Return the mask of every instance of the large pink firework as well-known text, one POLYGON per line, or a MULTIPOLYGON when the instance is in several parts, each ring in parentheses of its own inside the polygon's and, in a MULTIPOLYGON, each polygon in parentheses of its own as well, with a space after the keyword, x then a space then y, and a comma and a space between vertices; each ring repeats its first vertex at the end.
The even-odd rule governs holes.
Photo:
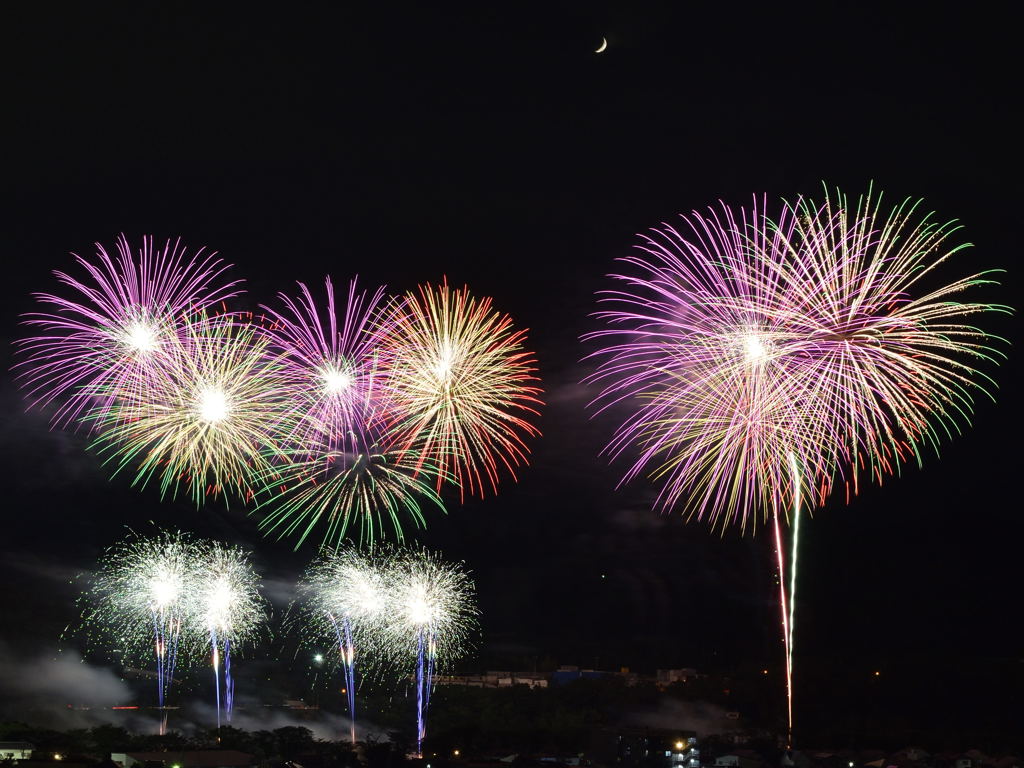
POLYGON ((821 504, 838 477, 854 492, 862 471, 879 481, 956 430, 970 417, 975 393, 985 393, 989 380, 972 366, 978 362, 995 362, 1001 356, 990 335, 960 320, 986 311, 1009 311, 1003 306, 954 300, 964 290, 994 281, 985 271, 943 284, 935 270, 965 245, 949 246, 946 241, 956 227, 917 213, 919 202, 906 201, 885 215, 871 193, 852 204, 839 192, 820 205, 808 200, 782 206, 778 220, 768 220, 763 201, 737 213, 728 207, 684 216, 680 229, 664 224, 644 238, 640 255, 624 258, 631 273, 611 276, 625 287, 603 293, 605 329, 588 335, 605 344, 591 356, 600 362, 590 380, 603 386, 594 403, 626 414, 606 450, 613 456, 632 455, 624 480, 646 473, 660 484, 658 504, 666 510, 679 507, 714 524, 756 525, 760 518, 773 519, 785 648, 789 733, 792 740, 793 646, 798 524, 801 507, 821 504), (792 509, 794 529, 788 591, 780 522, 792 509))
POLYGON ((790 365, 778 358, 778 342, 784 334, 788 289, 772 256, 783 254, 795 225, 791 216, 769 229, 760 203, 748 211, 727 208, 683 216, 683 228, 664 225, 645 237, 639 254, 622 259, 636 274, 611 276, 625 288, 602 292, 601 300, 614 308, 597 313, 609 326, 589 336, 609 343, 593 355, 602 361, 592 380, 604 385, 596 402, 603 409, 615 405, 628 413, 606 449, 613 456, 635 452, 624 479, 650 472, 660 483, 659 505, 667 510, 680 505, 695 516, 717 522, 738 521, 744 525, 792 503, 797 493, 812 501, 814 488, 828 489, 834 463, 834 439, 831 422, 807 418, 804 393, 813 383, 791 377, 790 365), (793 483, 791 453, 799 458, 800 476, 793 483))
POLYGON ((771 221, 758 201, 750 210, 723 208, 682 217, 682 228, 663 225, 644 238, 639 255, 623 258, 631 272, 611 277, 625 287, 603 293, 605 329, 588 335, 605 343, 594 355, 600 362, 591 380, 604 386, 595 403, 627 413, 607 449, 611 455, 632 454, 625 479, 648 473, 660 483, 659 505, 666 509, 679 507, 716 525, 736 521, 745 526, 794 506, 820 504, 837 477, 853 481, 865 466, 877 480, 940 439, 971 411, 972 393, 982 391, 986 380, 970 364, 997 355, 982 332, 957 319, 1001 307, 953 300, 962 290, 990 281, 984 273, 923 289, 936 267, 960 248, 944 244, 953 227, 916 215, 916 204, 905 203, 884 217, 870 194, 851 207, 841 194, 819 206, 808 200, 781 206, 780 217, 771 221))
POLYGON ((145 237, 136 256, 127 239, 123 234, 117 239, 117 254, 112 256, 99 242, 94 262, 76 255, 75 259, 87 274, 82 280, 62 271, 54 272, 59 282, 69 290, 68 297, 44 292, 34 295, 49 311, 29 313, 23 321, 40 333, 18 342, 23 358, 17 365, 20 384, 26 389, 33 407, 52 406, 54 426, 70 426, 92 409, 106 410, 118 391, 143 386, 168 349, 167 338, 176 333, 182 312, 204 309, 240 293, 239 281, 227 279, 228 264, 202 248, 190 257, 180 240, 167 240, 162 249, 154 246, 153 237, 145 237))

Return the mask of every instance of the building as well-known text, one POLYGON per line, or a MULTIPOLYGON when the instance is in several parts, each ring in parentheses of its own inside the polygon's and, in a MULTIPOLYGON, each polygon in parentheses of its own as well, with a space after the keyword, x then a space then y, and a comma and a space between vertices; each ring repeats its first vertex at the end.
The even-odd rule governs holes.
POLYGON ((738 751, 716 757, 714 764, 714 768, 763 768, 764 762, 760 755, 749 750, 738 750, 738 751))
POLYGON ((256 760, 253 755, 234 750, 192 750, 181 751, 111 753, 111 761, 123 768, 248 768, 255 765, 256 760))
POLYGON ((533 688, 545 688, 549 685, 547 678, 541 673, 498 671, 489 671, 479 675, 444 675, 435 677, 435 683, 440 686, 456 686, 486 688, 500 688, 524 685, 533 688))
POLYGON ((561 666, 552 674, 551 681, 552 685, 561 685, 581 679, 602 679, 612 676, 613 672, 589 669, 581 669, 576 666, 561 666))
POLYGON ((700 768, 701 762, 700 751, 696 734, 692 731, 639 728, 621 728, 614 731, 602 731, 593 751, 594 760, 600 764, 621 766, 625 768, 700 768))
POLYGON ((34 749, 34 745, 27 742, 14 741, 10 742, 0 742, 0 759, 27 760, 31 758, 34 749))
POLYGON ((696 678, 697 674, 696 670, 692 668, 683 668, 679 669, 657 669, 655 681, 658 686, 662 687, 670 685, 674 683, 683 682, 696 678))

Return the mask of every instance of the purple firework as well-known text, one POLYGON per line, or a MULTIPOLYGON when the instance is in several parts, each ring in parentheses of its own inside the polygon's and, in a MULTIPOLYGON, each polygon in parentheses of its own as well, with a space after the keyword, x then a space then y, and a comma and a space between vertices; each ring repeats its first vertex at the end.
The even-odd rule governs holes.
POLYGON ((995 282, 991 272, 979 272, 943 285, 935 269, 966 246, 948 242, 956 222, 940 223, 909 199, 887 212, 873 192, 853 201, 838 191, 820 204, 807 200, 782 205, 778 221, 769 220, 762 205, 736 215, 728 207, 683 217, 684 227, 660 226, 639 247, 641 254, 623 259, 630 273, 612 276, 623 288, 603 293, 605 329, 589 335, 606 343, 595 355, 601 362, 592 379, 605 387, 596 400, 604 407, 617 404, 630 411, 609 445, 609 453, 637 452, 626 479, 647 472, 661 483, 660 503, 666 510, 680 506, 713 522, 749 524, 800 503, 808 507, 820 504, 837 478, 856 493, 858 474, 866 471, 879 483, 907 461, 916 461, 969 419, 975 395, 987 393, 991 382, 974 365, 998 362, 1000 340, 963 321, 981 313, 1010 311, 1004 306, 957 300, 966 290, 995 282))
POLYGON ((365 433, 378 412, 380 396, 384 393, 383 377, 378 374, 376 346, 379 334, 375 322, 385 289, 379 288, 372 293, 357 290, 357 280, 351 280, 343 315, 339 316, 332 281, 326 277, 326 306, 320 307, 306 284, 299 283, 300 293, 296 299, 279 293, 284 311, 263 305, 270 318, 265 331, 270 341, 268 351, 283 365, 296 415, 294 431, 283 439, 283 445, 294 458, 314 456, 322 452, 344 451, 350 442, 365 433))
POLYGON ((144 386, 169 346, 164 343, 169 334, 175 334, 182 312, 203 309, 241 293, 240 280, 227 280, 228 265, 213 252, 205 253, 203 247, 190 257, 180 239, 167 240, 162 249, 154 247, 153 237, 144 237, 136 258, 124 234, 116 241, 117 255, 113 256, 98 242, 95 262, 72 253, 88 277, 79 279, 59 270, 54 273, 60 283, 70 289, 70 297, 47 293, 33 294, 49 311, 28 313, 23 321, 40 333, 17 342, 23 358, 17 365, 19 382, 35 407, 55 406, 52 423, 61 428, 79 421, 86 412, 104 412, 124 389, 144 386))
POLYGON ((420 498, 444 509, 432 485, 437 475, 434 468, 418 466, 416 457, 395 447, 393 401, 388 381, 379 364, 377 349, 381 332, 390 326, 380 318, 384 291, 359 291, 355 279, 350 284, 346 301, 336 301, 331 279, 326 279, 326 304, 319 303, 304 284, 297 299, 282 295, 285 311, 264 307, 270 316, 264 333, 270 340, 268 351, 283 368, 292 415, 274 438, 280 448, 279 461, 258 476, 265 513, 261 526, 285 535, 298 532, 300 544, 317 526, 324 529, 324 541, 340 540, 351 527, 358 529, 360 537, 372 540, 382 535, 386 520, 402 538, 401 516, 407 515, 418 525, 422 525, 420 498))
POLYGON ((640 254, 622 259, 634 273, 611 276, 625 287, 603 292, 601 299, 610 308, 598 313, 608 327, 588 336, 606 343, 594 354, 601 362, 591 380, 604 386, 596 402, 602 409, 617 405, 628 413, 606 450, 614 457, 631 450, 635 456, 625 480, 648 472, 662 483, 658 504, 667 510, 682 504, 695 516, 717 522, 739 521, 744 526, 788 506, 800 497, 811 507, 831 482, 838 443, 834 422, 808 407, 816 382, 799 374, 807 349, 780 356, 780 347, 791 347, 794 289, 786 282, 785 265, 796 222, 791 214, 772 225, 756 202, 751 211, 723 208, 682 217, 684 228, 663 225, 644 238, 640 254))

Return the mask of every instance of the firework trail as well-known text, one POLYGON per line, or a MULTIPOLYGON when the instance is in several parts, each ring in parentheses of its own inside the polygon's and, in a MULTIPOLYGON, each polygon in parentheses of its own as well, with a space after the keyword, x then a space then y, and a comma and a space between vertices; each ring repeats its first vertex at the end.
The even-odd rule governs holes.
POLYGON ((240 548, 213 542, 205 546, 198 567, 194 599, 195 622, 207 633, 215 679, 218 729, 221 721, 220 680, 220 662, 223 648, 225 679, 225 712, 229 723, 232 715, 234 694, 234 682, 231 676, 231 651, 255 636, 267 620, 265 603, 259 592, 259 579, 249 561, 249 554, 240 548))
POLYGON ((792 556, 788 599, 780 520, 793 510, 794 535, 801 508, 821 505, 838 479, 853 493, 864 470, 878 482, 913 456, 919 463, 925 446, 936 447, 942 434, 951 434, 970 413, 974 392, 985 392, 990 380, 970 365, 1000 358, 991 337, 958 319, 1007 307, 953 300, 966 289, 993 282, 990 273, 978 273, 940 287, 926 287, 938 265, 965 246, 948 247, 944 242, 955 227, 917 216, 918 203, 904 202, 885 217, 870 193, 852 206, 840 192, 821 205, 807 199, 783 205, 778 219, 768 219, 763 200, 736 212, 726 206, 683 217, 680 229, 665 224, 645 237, 638 255, 623 258, 631 273, 611 276, 623 287, 602 293, 604 328, 586 337, 602 343, 590 381, 603 386, 594 403, 600 410, 618 407, 628 413, 605 450, 612 457, 634 454, 622 482, 645 473, 659 483, 658 507, 682 510, 717 527, 734 522, 755 528, 759 519, 773 519, 776 536, 784 639, 786 646, 789 728, 792 733, 792 653, 796 552, 792 556))
POLYGON ((528 448, 524 439, 540 434, 530 420, 542 404, 532 354, 525 350, 525 331, 513 330, 511 318, 492 309, 490 298, 471 298, 467 288, 453 290, 444 282, 440 286, 424 285, 392 304, 383 322, 381 357, 400 419, 395 426, 399 449, 412 453, 419 468, 430 467, 437 490, 449 477, 460 486, 460 493, 483 494, 486 486, 495 491, 503 468, 515 477, 516 467, 527 463, 528 448))
POLYGON ((235 316, 184 316, 181 332, 167 343, 173 350, 164 366, 143 386, 118 391, 109 408, 94 414, 98 436, 92 445, 117 474, 130 466, 135 469, 134 484, 143 486, 156 477, 163 495, 176 496, 180 485, 186 488, 198 507, 206 495, 217 496, 229 487, 247 500, 252 494, 253 477, 267 472, 275 455, 280 453, 271 435, 291 416, 278 364, 266 351, 266 341, 251 324, 241 323, 235 316))
POLYGON ((181 533, 163 532, 151 538, 143 538, 135 535, 108 550, 101 559, 91 585, 83 597, 86 607, 83 616, 84 622, 104 644, 116 646, 124 651, 122 662, 136 662, 152 654, 156 667, 158 705, 164 709, 178 663, 195 656, 196 640, 190 621, 190 596, 195 580, 200 546, 181 533))
POLYGON ((417 753, 422 755, 422 743, 426 733, 426 720, 435 674, 439 666, 452 661, 463 654, 477 614, 474 585, 460 565, 443 562, 438 555, 425 551, 412 550, 396 555, 388 574, 388 607, 386 632, 389 646, 398 654, 414 660, 417 697, 417 753))
POLYGON ((356 280, 351 281, 346 302, 336 302, 332 282, 326 279, 326 306, 320 306, 308 288, 301 284, 297 300, 281 294, 284 312, 264 306, 270 317, 265 330, 270 350, 281 363, 292 420, 283 423, 285 430, 274 436, 283 460, 267 466, 257 479, 265 491, 259 508, 265 512, 261 525, 267 531, 278 531, 280 537, 297 535, 297 548, 317 528, 323 526, 323 545, 340 542, 352 527, 357 529, 360 540, 372 541, 385 536, 389 527, 400 541, 403 537, 403 519, 410 519, 417 528, 424 525, 422 500, 445 509, 433 485, 440 475, 437 469, 411 452, 398 450, 391 425, 396 419, 389 381, 379 367, 378 346, 384 328, 379 317, 383 288, 371 293, 357 290, 356 280))
POLYGON ((117 239, 117 256, 111 256, 99 242, 94 263, 75 254, 75 260, 88 274, 83 280, 58 270, 54 273, 71 297, 39 292, 34 296, 48 311, 27 314, 23 322, 41 334, 17 341, 23 359, 17 364, 19 384, 26 389, 32 406, 55 406, 52 423, 60 428, 76 423, 84 413, 106 409, 119 392, 144 387, 166 353, 165 345, 175 336, 179 317, 184 313, 204 309, 240 293, 239 282, 226 279, 228 266, 213 253, 205 254, 201 248, 190 258, 180 240, 167 240, 162 249, 154 246, 153 237, 144 237, 136 259, 124 234, 117 239))
POLYGON ((361 553, 350 547, 322 556, 310 566, 299 585, 302 604, 300 619, 308 638, 316 644, 325 640, 337 645, 339 661, 343 669, 351 723, 350 738, 355 743, 357 659, 361 670, 365 670, 368 664, 381 664, 387 657, 384 629, 385 625, 389 556, 379 549, 372 555, 361 553))

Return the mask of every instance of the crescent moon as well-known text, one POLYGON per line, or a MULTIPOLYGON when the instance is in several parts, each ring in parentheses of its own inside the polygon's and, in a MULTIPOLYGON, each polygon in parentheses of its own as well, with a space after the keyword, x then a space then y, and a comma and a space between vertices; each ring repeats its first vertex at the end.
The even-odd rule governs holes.
POLYGON ((606 50, 608 43, 606 38, 602 37, 602 42, 600 46, 595 51, 595 53, 600 53, 606 50))

